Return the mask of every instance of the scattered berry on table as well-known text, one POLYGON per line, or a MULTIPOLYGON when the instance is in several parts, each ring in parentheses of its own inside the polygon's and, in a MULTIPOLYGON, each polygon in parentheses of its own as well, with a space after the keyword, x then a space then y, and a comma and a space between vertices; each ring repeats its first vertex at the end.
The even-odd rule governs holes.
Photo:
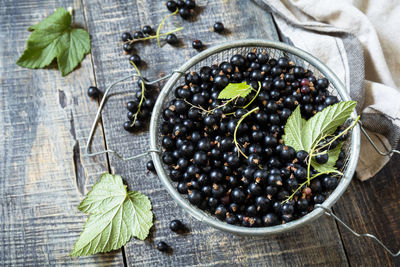
POLYGON ((188 19, 191 15, 190 9, 186 7, 181 7, 179 10, 179 15, 184 19, 188 19))
POLYGON ((134 63, 136 65, 140 65, 141 61, 142 63, 140 56, 136 54, 134 54, 129 57, 129 61, 134 63))
POLYGON ((101 93, 99 89, 98 88, 94 86, 90 86, 87 91, 88 96, 92 98, 97 98, 100 94, 101 93))
POLYGON ((136 31, 133 36, 134 39, 138 39, 143 38, 145 37, 143 32, 141 31, 136 31))
POLYGON ((125 43, 123 45, 123 50, 128 53, 132 51, 133 50, 133 46, 131 44, 125 43))
POLYGON ((214 31, 218 33, 222 33, 224 30, 225 29, 223 23, 221 22, 215 22, 215 24, 213 26, 214 31))
POLYGON ((149 35, 153 33, 153 30, 151 26, 149 25, 145 25, 144 27, 143 25, 142 31, 143 33, 149 35))
POLYGON ((175 12, 178 7, 177 3, 174 1, 167 1, 166 4, 167 9, 171 12, 175 12))
POLYGON ((128 32, 124 32, 121 37, 122 41, 125 42, 129 40, 132 40, 132 35, 128 32))
POLYGON ((182 231, 184 228, 184 226, 180 220, 172 220, 170 223, 169 228, 170 226, 171 231, 176 232, 182 231))
POLYGON ((163 241, 161 241, 157 243, 156 247, 159 251, 164 252, 168 250, 169 248, 169 246, 163 241))
MULTIPOLYGON (((202 41, 201 41, 197 39, 192 42, 192 47, 197 50, 201 50, 203 48, 203 44, 202 41)), ((225 77, 224 75, 223 77, 225 77)), ((223 87, 222 85, 221 87, 223 87)))
POLYGON ((166 38, 166 42, 171 45, 176 45, 178 43, 178 39, 176 35, 171 33, 172 34, 168 34, 166 38))
POLYGON ((155 169, 154 164, 152 160, 151 160, 147 162, 146 165, 147 170, 154 173, 155 171, 155 169))

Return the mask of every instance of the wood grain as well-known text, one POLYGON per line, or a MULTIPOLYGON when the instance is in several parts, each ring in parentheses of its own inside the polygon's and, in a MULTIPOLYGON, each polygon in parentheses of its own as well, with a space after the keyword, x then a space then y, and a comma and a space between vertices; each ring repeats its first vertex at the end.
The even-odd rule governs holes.
MULTIPOLYGON (((0 1, 0 38, 2 42, 0 49, 0 151, 1 155, 0 168, 0 266, 94 265, 121 265, 123 261, 121 251, 108 254, 89 257, 71 258, 69 255, 87 217, 76 209, 88 188, 107 167, 105 156, 91 159, 84 156, 85 141, 89 132, 90 121, 94 118, 98 103, 89 99, 86 95, 87 87, 94 82, 93 70, 90 55, 86 57, 79 68, 63 79, 59 70, 52 67, 42 70, 30 70, 19 67, 15 63, 25 47, 25 41, 29 35, 27 28, 49 15, 60 6, 67 7, 72 6, 75 10, 75 23, 85 26, 82 7, 79 1, 38 1, 0 1)), ((93 143, 94 149, 105 149, 101 131, 97 131, 97 135, 93 143)))
MULTIPOLYGON (((377 236, 380 239, 393 251, 397 252, 400 248, 400 180, 399 182, 400 174, 399 168, 400 156, 395 154, 386 166, 374 177, 369 180, 364 182, 354 179, 346 192, 334 207, 335 213, 357 232, 362 233, 370 233, 377 236)), ((340 230, 342 238, 350 264, 354 266, 400 266, 400 257, 394 258, 373 241, 367 238, 357 238, 341 226, 340 230)))
MULTIPOLYGON (((122 175, 133 190, 139 190, 150 196, 154 207, 155 219, 155 226, 151 237, 144 242, 132 239, 125 248, 128 265, 137 266, 159 265, 168 266, 207 266, 211 265, 222 266, 229 264, 242 265, 290 266, 304 266, 317 265, 346 266, 347 262, 335 223, 327 218, 323 218, 315 223, 297 231, 275 237, 240 237, 218 231, 192 218, 176 204, 162 187, 157 177, 147 172, 145 168, 145 158, 129 162, 123 162, 111 156, 110 161, 113 171, 122 175), (168 229, 169 221, 179 217, 192 229, 188 236, 180 236, 173 233, 168 229), (172 254, 164 254, 154 249, 155 243, 162 240, 170 244, 174 250, 172 254)), ((137 45, 137 52, 146 62, 148 67, 142 70, 143 75, 151 80, 171 71, 198 53, 190 47, 191 41, 197 38, 209 46, 228 40, 248 38, 278 39, 270 15, 250 2, 244 1, 208 1, 207 5, 194 23, 186 22, 175 16, 166 22, 165 29, 171 29, 176 24, 181 24, 186 29, 177 36, 183 40, 183 46, 176 48, 167 45, 158 50, 155 42, 137 45), (215 21, 222 21, 231 32, 227 35, 219 35, 209 30, 215 21)), ((119 39, 122 32, 139 30, 145 24, 155 26, 169 13, 164 6, 164 1, 116 1, 111 3, 92 0, 84 0, 90 33, 93 38, 93 51, 96 79, 102 87, 121 77, 129 75, 132 71, 128 61, 128 57, 123 55, 119 39)), ((137 88, 135 83, 128 81, 118 86, 116 91, 123 93, 109 99, 103 114, 105 132, 108 148, 117 149, 127 156, 144 152, 149 148, 149 137, 147 132, 133 135, 125 132, 121 126, 126 119, 126 110, 124 106, 137 88)))

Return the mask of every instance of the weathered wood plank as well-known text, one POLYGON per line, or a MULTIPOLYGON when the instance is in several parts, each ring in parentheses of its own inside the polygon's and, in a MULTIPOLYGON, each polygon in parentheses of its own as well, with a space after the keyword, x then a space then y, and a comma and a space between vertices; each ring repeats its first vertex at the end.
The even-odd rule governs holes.
MULTIPOLYGON (((393 251, 400 248, 400 179, 400 173, 399 169, 400 155, 394 155, 387 165, 374 177, 369 180, 364 182, 354 179, 349 188, 343 196, 334 207, 335 214, 356 231, 360 233, 370 233, 375 235, 380 239, 393 251)), ((349 261, 352 266, 400 266, 400 257, 394 258, 373 241, 367 238, 357 238, 341 226, 340 231, 345 248, 349 261)))
MULTIPOLYGON (((141 191, 149 195, 153 203, 155 215, 155 225, 152 237, 144 242, 132 239, 125 248, 128 265, 157 265, 174 266, 189 265, 200 266, 233 264, 244 265, 265 265, 269 266, 318 265, 346 266, 347 262, 335 223, 327 218, 323 218, 310 225, 291 233, 272 237, 240 237, 221 232, 202 224, 190 217, 173 201, 162 187, 157 177, 145 171, 145 163, 148 159, 141 159, 129 162, 123 162, 111 156, 110 161, 114 172, 122 175, 128 182, 130 188, 141 191), (168 229, 169 221, 180 217, 191 229, 189 236, 180 236, 173 233, 168 229), (173 255, 164 254, 154 249, 154 244, 161 240, 168 242, 174 249, 173 255)), ((278 39, 269 15, 249 1, 208 1, 195 23, 184 22, 179 17, 173 18, 166 22, 166 30, 179 22, 185 27, 184 33, 177 35, 184 39, 184 47, 174 48, 167 45, 160 50, 154 42, 149 45, 137 45, 138 54, 148 63, 142 74, 151 80, 169 72, 197 53, 190 45, 193 39, 198 38, 209 46, 228 40, 244 38, 278 39), (232 32, 228 35, 217 35, 210 30, 214 22, 220 20, 232 32)), ((128 57, 123 55, 120 43, 120 34, 127 30, 135 31, 145 24, 157 25, 168 12, 164 6, 164 1, 121 1, 107 2, 92 0, 84 0, 90 32, 93 38, 93 50, 96 79, 102 87, 121 77, 129 75, 132 71, 128 61, 128 57)), ((109 100, 103 114, 106 138, 108 147, 117 149, 125 155, 142 153, 149 148, 147 132, 132 135, 123 131, 122 124, 126 119, 126 109, 122 106, 132 96, 121 94, 109 100)), ((136 83, 129 81, 118 86, 118 92, 133 92, 136 88, 136 83)), ((202 1, 197 1, 201 5, 202 1)))
MULTIPOLYGON (((90 257, 70 258, 69 253, 78 237, 87 217, 78 211, 77 206, 89 187, 107 168, 105 156, 92 159, 84 157, 85 140, 89 133, 89 128, 96 111, 98 103, 89 99, 86 95, 86 89, 94 80, 93 70, 90 55, 85 58, 80 68, 63 78, 57 69, 51 68, 44 70, 30 70, 19 67, 15 63, 25 47, 25 41, 28 37, 27 28, 53 12, 56 8, 72 6, 75 10, 75 23, 85 26, 81 1, 0 1, 0 38, 2 42, 0 49, 0 152, 2 156, 0 162, 0 265, 6 266, 89 265, 122 265, 122 252, 90 257)), ((104 149, 103 137, 100 128, 93 143, 94 150, 104 149)))

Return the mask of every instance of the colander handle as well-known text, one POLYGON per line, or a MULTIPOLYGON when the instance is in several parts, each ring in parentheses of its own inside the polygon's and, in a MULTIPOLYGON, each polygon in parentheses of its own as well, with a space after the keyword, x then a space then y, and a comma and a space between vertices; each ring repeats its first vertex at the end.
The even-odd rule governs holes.
POLYGON ((355 231, 349 226, 339 218, 328 208, 322 205, 316 203, 315 208, 320 208, 324 210, 324 214, 333 218, 342 225, 354 235, 358 237, 367 237, 372 239, 376 242, 382 247, 391 255, 394 257, 398 257, 400 254, 400 250, 396 252, 391 251, 384 243, 375 236, 371 234, 367 233, 363 234, 358 233, 355 231))
POLYGON ((138 155, 128 157, 124 157, 114 150, 109 149, 97 152, 90 153, 89 150, 92 139, 99 119, 100 119, 102 110, 107 100, 108 95, 113 87, 118 84, 130 78, 136 77, 142 81, 145 85, 149 85, 157 83, 161 81, 169 78, 175 73, 179 73, 183 74, 181 71, 175 70, 170 73, 158 79, 151 81, 146 81, 141 75, 137 74, 132 74, 122 78, 114 82, 108 86, 104 93, 101 101, 91 128, 89 136, 87 140, 86 147, 86 155, 91 157, 107 153, 111 153, 115 155, 120 159, 124 161, 130 160, 145 156, 151 152, 155 152, 160 153, 160 151, 155 149, 150 149, 146 152, 138 155))
POLYGON ((394 153, 400 154, 400 151, 393 149, 389 151, 384 152, 380 150, 373 140, 372 139, 368 134, 362 124, 361 120, 359 120, 360 127, 362 132, 367 139, 371 144, 377 152, 378 153, 383 156, 390 156, 394 153))

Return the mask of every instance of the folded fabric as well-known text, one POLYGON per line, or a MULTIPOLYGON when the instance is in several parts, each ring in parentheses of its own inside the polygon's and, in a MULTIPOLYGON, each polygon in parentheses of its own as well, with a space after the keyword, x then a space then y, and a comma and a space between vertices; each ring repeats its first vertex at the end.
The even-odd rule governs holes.
MULTIPOLYGON (((367 1, 347 0, 324 1, 318 0, 254 0, 262 7, 271 12, 276 22, 280 34, 283 40, 312 54, 318 58, 334 71, 337 76, 342 80, 352 99, 358 102, 357 111, 361 116, 362 123, 373 140, 382 151, 388 151, 396 148, 400 137, 400 75, 400 34, 394 34, 400 24, 400 6, 397 0, 367 1)), ((362 135, 360 158, 356 170, 358 179, 365 180, 375 175, 388 161, 391 157, 379 155, 362 135)))

